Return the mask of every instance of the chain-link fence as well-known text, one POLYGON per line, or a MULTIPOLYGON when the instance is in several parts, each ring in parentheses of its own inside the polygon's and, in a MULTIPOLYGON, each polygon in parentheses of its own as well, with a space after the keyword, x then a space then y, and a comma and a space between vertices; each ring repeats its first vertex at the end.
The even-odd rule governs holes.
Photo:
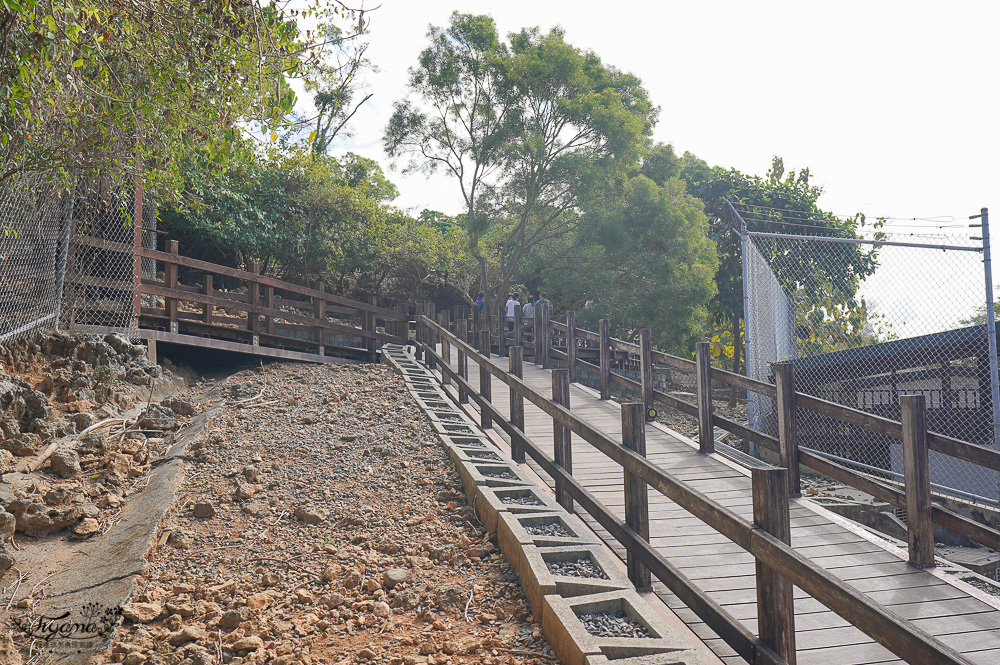
MULTIPOLYGON (((66 328, 87 329, 112 329, 132 337, 136 337, 137 321, 135 309, 135 292, 136 282, 134 249, 135 235, 134 219, 136 207, 132 187, 104 182, 79 184, 66 263, 65 293, 60 324, 66 328)), ((155 225, 155 209, 147 203, 143 208, 144 224, 155 225)), ((151 260, 142 259, 142 276, 151 277, 155 268, 151 260)), ((152 235, 146 230, 143 245, 150 246, 152 235)))
POLYGON ((73 197, 71 192, 53 185, 40 175, 15 178, 7 182, 0 192, 0 342, 7 342, 30 334, 38 329, 55 326, 59 311, 64 262, 73 197))
MULTIPOLYGON (((900 420, 899 395, 921 394, 926 397, 928 426, 931 430, 983 446, 995 446, 989 348, 984 309, 986 298, 982 243, 966 229, 951 233, 935 229, 935 234, 920 230, 910 233, 889 232, 865 237, 821 237, 749 232, 743 243, 746 284, 746 340, 749 376, 773 382, 772 362, 787 360, 794 362, 797 390, 894 420, 900 420)), ((798 410, 799 445, 892 479, 902 477, 902 452, 897 440, 802 409, 798 410)), ((996 472, 931 451, 931 481, 941 491, 995 503, 1000 499, 1000 475, 996 472)), ((776 434, 774 407, 769 399, 753 394, 750 405, 753 427, 776 434)))
MULTIPOLYGON (((133 220, 135 204, 130 185, 109 181, 81 181, 72 187, 61 186, 42 173, 10 179, 0 190, 0 343, 26 336, 37 330, 52 327, 110 329, 135 337, 137 330, 134 301, 135 285, 133 220)), ((144 209, 144 246, 154 247, 155 208, 147 203, 144 209)), ((155 269, 153 262, 143 259, 142 276, 151 278, 155 269)))

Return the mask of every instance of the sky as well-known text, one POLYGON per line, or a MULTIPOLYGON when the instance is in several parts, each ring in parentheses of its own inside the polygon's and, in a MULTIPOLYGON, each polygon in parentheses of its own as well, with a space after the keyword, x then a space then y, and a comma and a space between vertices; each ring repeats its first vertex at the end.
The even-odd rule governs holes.
MULTIPOLYGON (((394 102, 406 95, 407 72, 427 43, 427 24, 445 26, 452 11, 490 14, 503 34, 528 26, 562 27, 570 44, 595 51, 604 62, 639 76, 661 111, 653 138, 697 155, 709 163, 764 176, 774 155, 781 156, 787 169, 810 168, 813 183, 824 187, 821 208, 840 214, 863 212, 870 216, 955 219, 948 233, 968 235, 968 216, 993 204, 996 234, 1000 238, 1000 136, 997 127, 1000 2, 925 2, 921 1, 747 2, 701 0, 618 3, 558 0, 452 1, 383 0, 371 16, 369 57, 380 71, 366 75, 367 92, 374 94, 353 121, 354 137, 335 146, 334 153, 352 151, 381 162, 401 192, 396 204, 415 213, 426 207, 454 215, 462 210, 457 185, 445 176, 404 175, 392 170, 380 144, 394 102)), ((949 280, 947 274, 922 276, 938 287, 949 280)), ((904 221, 894 221, 892 227, 905 232, 904 221)))

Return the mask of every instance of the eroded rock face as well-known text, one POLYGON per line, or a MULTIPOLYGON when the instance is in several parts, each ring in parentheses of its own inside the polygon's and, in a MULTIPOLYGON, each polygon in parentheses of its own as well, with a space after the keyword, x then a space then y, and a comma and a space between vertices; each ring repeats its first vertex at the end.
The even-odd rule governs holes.
POLYGON ((80 518, 80 509, 76 506, 61 507, 57 506, 49 506, 27 499, 16 499, 7 505, 7 511, 14 514, 16 521, 16 530, 33 537, 43 536, 66 528, 74 524, 80 518))

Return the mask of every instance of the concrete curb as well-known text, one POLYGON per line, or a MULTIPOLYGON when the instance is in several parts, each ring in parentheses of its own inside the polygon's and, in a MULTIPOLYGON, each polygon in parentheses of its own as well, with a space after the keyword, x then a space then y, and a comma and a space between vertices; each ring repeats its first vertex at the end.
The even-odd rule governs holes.
POLYGON ((536 620, 542 621, 543 616, 543 597, 555 594, 567 598, 624 590, 633 590, 633 585, 626 575, 604 550, 602 546, 597 544, 583 544, 569 547, 536 547, 532 545, 525 546, 524 553, 525 565, 521 574, 522 585, 536 620), (579 559, 588 559, 604 573, 606 579, 589 577, 575 577, 555 574, 548 568, 548 564, 563 561, 571 561, 579 559))
POLYGON ((703 663, 692 644, 643 599, 599 538, 561 506, 500 449, 424 368, 415 362, 404 346, 387 345, 382 347, 382 360, 403 377, 406 387, 423 409, 462 479, 466 496, 487 529, 495 533, 501 553, 520 576, 525 596, 549 643, 566 665, 606 665, 610 661, 618 665, 699 665, 703 663), (649 638, 607 638, 591 635, 579 617, 580 613, 622 611, 651 634, 649 638), (586 558, 602 570, 608 579, 552 574, 549 563, 586 558), (570 536, 528 534, 526 527, 556 524, 570 536), (533 499, 535 505, 503 502, 510 497, 533 499))
POLYGON ((542 611, 542 625, 544 634, 565 665, 585 665, 589 656, 604 656, 616 662, 624 658, 674 652, 688 652, 690 659, 682 662, 699 663, 698 656, 687 642, 679 638, 676 634, 634 590, 620 590, 568 599, 558 595, 548 595, 543 598, 542 611), (588 632, 580 617, 585 614, 623 611, 628 619, 644 628, 652 636, 639 638, 619 637, 599 637, 588 632))

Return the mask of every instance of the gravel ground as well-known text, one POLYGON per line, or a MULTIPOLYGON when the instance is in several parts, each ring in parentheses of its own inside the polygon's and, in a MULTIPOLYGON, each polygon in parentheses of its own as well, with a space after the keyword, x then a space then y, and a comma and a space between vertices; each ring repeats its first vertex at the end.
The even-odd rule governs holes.
POLYGON ((547 563, 547 569, 552 573, 557 575, 587 578, 605 579, 609 579, 602 569, 598 566, 589 558, 581 558, 574 560, 556 561, 547 563))
POLYGON ((652 637, 644 626, 629 618, 624 611, 620 610, 616 612, 603 612, 579 615, 580 619, 590 634, 600 637, 650 638, 652 637))
POLYGON ((228 407, 195 447, 198 462, 189 465, 187 479, 156 543, 110 658, 128 665, 212 665, 218 663, 326 664, 381 663, 389 665, 462 663, 519 664, 558 662, 532 618, 515 576, 475 519, 460 490, 461 482, 425 418, 419 412, 398 377, 382 366, 313 366, 274 364, 232 376, 224 386, 228 407))
POLYGON ((568 531, 557 522, 553 522, 549 524, 539 525, 524 525, 525 531, 530 535, 540 535, 554 537, 564 537, 566 538, 573 537, 573 534, 568 531))

